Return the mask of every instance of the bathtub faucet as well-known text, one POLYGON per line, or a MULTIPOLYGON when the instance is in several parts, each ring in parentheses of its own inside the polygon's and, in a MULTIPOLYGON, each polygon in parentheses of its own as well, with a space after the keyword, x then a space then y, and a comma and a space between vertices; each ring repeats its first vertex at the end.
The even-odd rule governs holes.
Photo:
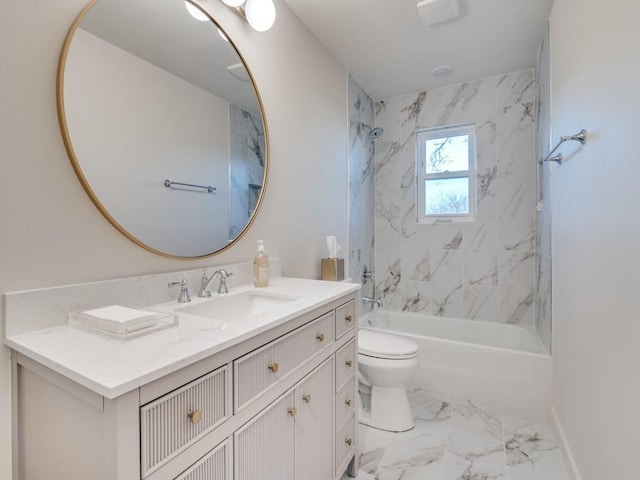
POLYGON ((380 308, 383 306, 380 298, 375 298, 364 296, 362 298, 363 303, 371 303, 378 306, 380 308))

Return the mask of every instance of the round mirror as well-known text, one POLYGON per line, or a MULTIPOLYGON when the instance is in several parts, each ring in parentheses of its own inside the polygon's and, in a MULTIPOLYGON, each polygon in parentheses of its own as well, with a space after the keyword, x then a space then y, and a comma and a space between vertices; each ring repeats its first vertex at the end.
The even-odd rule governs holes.
POLYGON ((247 65, 224 31, 203 11, 183 0, 96 0, 87 6, 73 24, 64 45, 58 73, 58 109, 64 141, 75 171, 87 193, 105 217, 126 236, 144 248, 165 256, 187 258, 202 257, 220 252, 238 240, 253 222, 262 201, 268 173, 268 142, 266 122, 259 94, 247 65), (202 17, 198 20, 186 9, 187 5, 202 17))

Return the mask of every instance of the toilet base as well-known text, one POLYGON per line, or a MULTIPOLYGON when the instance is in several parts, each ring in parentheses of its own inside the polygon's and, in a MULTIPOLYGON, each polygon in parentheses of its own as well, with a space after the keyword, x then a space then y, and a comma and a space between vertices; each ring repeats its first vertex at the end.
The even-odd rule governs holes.
POLYGON ((368 411, 364 409, 359 412, 358 422, 378 429, 393 432, 403 432, 413 429, 415 425, 406 392, 403 386, 395 387, 389 387, 371 386, 371 407, 368 411))

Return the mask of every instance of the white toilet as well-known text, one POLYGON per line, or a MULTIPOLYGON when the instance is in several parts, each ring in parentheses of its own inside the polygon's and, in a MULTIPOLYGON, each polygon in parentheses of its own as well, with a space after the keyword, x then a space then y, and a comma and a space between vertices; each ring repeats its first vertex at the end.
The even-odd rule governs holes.
POLYGON ((359 413, 358 422, 382 430, 397 432, 411 430, 415 425, 404 386, 405 382, 413 375, 418 365, 418 346, 412 341, 393 335, 361 329, 358 336, 359 388, 362 409, 359 413), (363 397, 371 400, 363 401, 363 397))

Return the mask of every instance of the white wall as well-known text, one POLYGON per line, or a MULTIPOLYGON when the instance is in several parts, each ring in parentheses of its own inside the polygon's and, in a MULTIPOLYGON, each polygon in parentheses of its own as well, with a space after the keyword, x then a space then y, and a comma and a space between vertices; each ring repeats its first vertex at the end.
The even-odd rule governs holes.
POLYGON ((640 260, 640 134, 640 63, 638 55, 640 40, 640 3, 636 0, 556 0, 551 19, 552 116, 554 139, 588 129, 590 139, 582 149, 577 142, 562 149, 566 162, 553 168, 553 346, 553 404, 582 480, 623 479, 639 478, 640 458, 637 452, 640 423, 640 317, 638 303, 640 260))
MULTIPOLYGON (((0 292, 10 291, 184 269, 249 260, 254 256, 256 239, 264 238, 268 254, 282 257, 284 275, 319 278, 319 260, 325 253, 324 239, 327 234, 336 234, 340 243, 346 245, 346 190, 347 112, 346 73, 327 53, 282 2, 276 1, 278 16, 273 30, 261 34, 254 32, 220 2, 203 3, 229 33, 248 62, 257 81, 267 114, 271 152, 270 175, 262 211, 248 234, 229 251, 210 259, 182 261, 160 257, 140 248, 116 231, 90 202, 74 174, 64 149, 58 125, 55 97, 56 70, 61 47, 68 28, 86 2, 82 0, 46 1, 4 1, 0 3, 0 136, 3 182, 0 197, 0 292)), ((0 346, 0 479, 8 478, 10 470, 10 429, 9 350, 0 346)))
POLYGON ((229 189, 230 115, 228 102, 162 69, 83 30, 77 29, 69 50, 65 68, 64 94, 65 114, 74 151, 84 174, 96 196, 112 217, 129 233, 152 248, 175 255, 197 257, 223 248, 229 241, 229 189), (177 182, 214 186, 216 192, 192 189, 168 189, 162 184, 166 178, 177 182), (205 218, 216 219, 215 223, 203 222, 205 218))

